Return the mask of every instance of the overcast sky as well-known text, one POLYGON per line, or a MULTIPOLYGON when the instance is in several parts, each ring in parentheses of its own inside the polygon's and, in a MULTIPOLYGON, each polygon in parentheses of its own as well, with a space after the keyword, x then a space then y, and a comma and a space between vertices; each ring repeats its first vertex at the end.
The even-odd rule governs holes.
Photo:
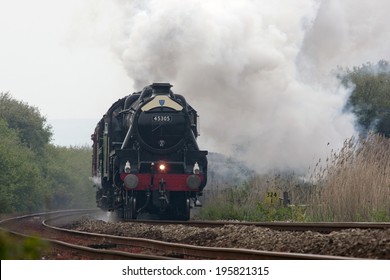
MULTIPOLYGON (((111 25, 105 23, 104 14, 94 14, 94 2, 100 1, 62 1, 40 0, 33 1, 23 0, 0 0, 0 92, 10 92, 13 97, 37 107, 53 126, 55 143, 61 145, 78 145, 90 142, 90 135, 96 122, 112 102, 132 92, 132 81, 127 75, 121 62, 111 49, 110 30, 111 25), (70 134, 75 127, 75 133, 70 134), (70 119, 67 123, 63 119, 70 119)), ((102 9, 101 4, 95 8, 102 9)))
POLYGON ((89 137, 96 122, 114 101, 152 82, 171 82, 177 92, 183 94, 201 115, 201 143, 205 149, 235 155, 262 170, 273 168, 303 168, 329 151, 329 141, 332 148, 338 148, 346 139, 354 134, 353 117, 342 110, 350 90, 341 88, 329 73, 338 66, 356 66, 369 61, 375 63, 380 59, 389 60, 390 38, 388 19, 389 1, 381 0, 363 1, 315 0, 277 1, 167 0, 118 1, 74 0, 61 1, 47 0, 0 0, 0 92, 10 92, 13 97, 37 107, 54 127, 56 145, 77 145, 89 142, 89 137), (75 133, 69 137, 73 127, 75 133))

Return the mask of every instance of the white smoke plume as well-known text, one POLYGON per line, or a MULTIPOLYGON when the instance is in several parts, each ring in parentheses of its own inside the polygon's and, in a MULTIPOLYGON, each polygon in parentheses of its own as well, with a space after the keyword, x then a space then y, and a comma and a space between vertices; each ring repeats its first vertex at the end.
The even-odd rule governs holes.
POLYGON ((197 109, 201 119, 200 147, 212 151, 221 152, 245 161, 258 171, 263 172, 276 169, 282 169, 303 171, 333 149, 339 148, 345 140, 354 134, 352 115, 342 112, 349 93, 340 86, 330 72, 338 66, 355 66, 370 61, 389 58, 390 27, 387 23, 386 13, 390 10, 390 2, 378 0, 368 2, 348 0, 343 1, 333 0, 324 1, 308 0, 285 1, 217 0, 208 1, 196 0, 147 0, 116 2, 118 14, 111 36, 112 43, 130 78, 134 80, 134 90, 140 90, 144 86, 153 82, 169 82, 174 85, 173 91, 184 95, 192 106, 197 109))

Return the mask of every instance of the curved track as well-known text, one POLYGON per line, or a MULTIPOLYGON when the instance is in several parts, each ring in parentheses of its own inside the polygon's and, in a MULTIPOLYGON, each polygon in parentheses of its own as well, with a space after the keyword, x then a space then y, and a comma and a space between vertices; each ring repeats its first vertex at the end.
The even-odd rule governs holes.
POLYGON ((0 223, 1 229, 16 238, 23 239, 33 236, 39 236, 40 239, 48 244, 50 248, 48 252, 45 252, 43 258, 48 259, 109 259, 113 260, 118 259, 173 259, 167 257, 151 254, 133 253, 122 250, 111 250, 104 247, 94 246, 94 238, 82 238, 76 234, 68 233, 59 229, 51 228, 45 225, 45 219, 59 219, 71 221, 75 217, 96 212, 96 210, 71 210, 67 211, 61 211, 33 214, 20 216, 3 220, 0 223))
MULTIPOLYGON (((29 235, 37 235, 50 244, 53 252, 65 259, 69 251, 68 258, 85 259, 297 259, 301 260, 306 259, 352 259, 344 257, 304 254, 261 251, 248 249, 205 247, 173 243, 147 239, 81 232, 62 228, 61 225, 68 223, 82 215, 93 213, 97 210, 73 210, 71 211, 60 211, 22 216, 1 221, 0 226, 12 234, 23 238, 29 235)), ((216 227, 228 224, 236 224, 260 226, 281 230, 297 230, 332 231, 347 228, 390 228, 389 224, 349 223, 345 224, 321 223, 258 223, 224 222, 191 221, 182 223, 194 226, 212 226, 216 227)), ((135 221, 147 223, 177 223, 170 221, 135 221)), ((46 258, 56 258, 56 255, 50 254, 46 258)))

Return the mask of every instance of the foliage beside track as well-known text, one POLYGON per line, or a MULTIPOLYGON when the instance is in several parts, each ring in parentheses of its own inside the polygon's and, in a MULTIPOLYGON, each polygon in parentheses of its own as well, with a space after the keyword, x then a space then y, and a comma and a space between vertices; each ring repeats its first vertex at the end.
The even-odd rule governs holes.
POLYGON ((8 234, 4 232, 0 231, 0 260, 33 260, 42 258, 42 254, 49 248, 49 245, 44 241, 34 237, 27 237, 21 242, 8 234))
POLYGON ((25 212, 31 212, 49 209, 78 208, 94 207, 94 191, 89 181, 91 161, 91 149, 87 147, 56 147, 49 143, 52 136, 51 127, 47 123, 45 118, 40 113, 38 109, 23 102, 16 100, 8 93, 0 93, 0 204, 0 213, 25 212))
POLYGON ((368 136, 347 140, 339 151, 332 151, 328 158, 322 160, 304 176, 286 173, 270 175, 258 175, 245 183, 221 189, 214 185, 209 185, 205 195, 204 207, 199 211, 198 218, 215 220, 219 219, 257 221, 291 221, 300 222, 304 221, 325 222, 390 222, 390 139, 378 134, 369 134, 368 136), (283 192, 288 194, 288 205, 283 203, 283 192), (271 193, 276 200, 272 203, 266 196, 271 193))
POLYGON ((346 110, 350 110, 356 117, 357 122, 356 124, 362 134, 366 134, 370 131, 377 133, 383 134, 388 137, 390 136, 390 66, 389 61, 381 60, 376 63, 377 64, 367 63, 357 67, 349 68, 339 68, 337 75, 342 84, 347 88, 351 89, 351 93, 346 105, 346 110))

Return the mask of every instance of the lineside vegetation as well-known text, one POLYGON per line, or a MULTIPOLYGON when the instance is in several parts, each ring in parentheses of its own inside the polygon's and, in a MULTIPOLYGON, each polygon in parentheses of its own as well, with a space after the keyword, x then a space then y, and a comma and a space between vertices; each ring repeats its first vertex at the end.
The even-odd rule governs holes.
POLYGON ((8 93, 0 93, 0 204, 0 213, 33 212, 44 210, 53 210, 71 208, 83 208, 94 207, 94 191, 89 181, 91 161, 91 147, 57 147, 50 143, 52 135, 51 128, 37 108, 15 99, 8 93))

